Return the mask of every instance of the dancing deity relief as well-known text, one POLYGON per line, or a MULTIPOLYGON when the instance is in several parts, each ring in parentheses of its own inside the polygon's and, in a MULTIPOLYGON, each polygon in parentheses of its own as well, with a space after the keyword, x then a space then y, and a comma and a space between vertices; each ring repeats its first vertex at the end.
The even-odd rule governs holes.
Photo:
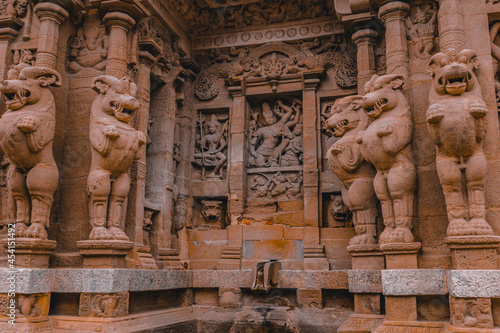
POLYGON ((263 124, 260 126, 258 114, 253 113, 250 127, 252 131, 250 143, 250 156, 249 163, 250 167, 265 167, 296 166, 302 164, 302 154, 303 150, 302 135, 302 107, 300 102, 295 99, 289 107, 281 101, 277 99, 272 110, 268 102, 262 103, 262 112, 263 124))

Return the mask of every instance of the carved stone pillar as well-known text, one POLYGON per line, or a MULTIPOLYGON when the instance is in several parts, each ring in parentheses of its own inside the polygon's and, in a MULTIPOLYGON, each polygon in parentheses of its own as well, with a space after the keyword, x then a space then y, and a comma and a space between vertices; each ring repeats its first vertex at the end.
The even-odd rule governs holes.
POLYGON ((386 31, 385 33, 387 74, 400 74, 408 78, 409 72, 408 66, 409 62, 408 49, 406 35, 406 26, 405 21, 409 11, 410 7, 407 3, 400 1, 392 1, 381 6, 379 10, 379 17, 385 24, 386 31))
POLYGON ((374 45, 376 41, 378 34, 375 30, 369 29, 363 29, 359 30, 352 35, 352 39, 358 50, 357 53, 358 85, 358 94, 364 94, 364 84, 369 81, 376 72, 374 45))
POLYGON ((457 0, 440 0, 440 8, 438 13, 439 29, 439 42, 441 51, 446 52, 450 49, 454 49, 458 51, 462 50, 465 46, 465 35, 464 24, 462 14, 461 1, 457 0))
POLYGON ((36 66, 48 67, 55 69, 57 64, 57 53, 59 38, 59 27, 69 15, 67 11, 62 7, 56 4, 45 2, 36 5, 34 11, 40 20, 40 25, 38 39, 38 48, 36 60, 36 66))
POLYGON ((127 14, 120 12, 109 12, 104 16, 103 21, 109 28, 110 32, 109 37, 110 43, 106 67, 106 74, 120 78, 120 79, 127 74, 127 53, 128 43, 127 34, 131 27, 135 26, 135 20, 127 14))

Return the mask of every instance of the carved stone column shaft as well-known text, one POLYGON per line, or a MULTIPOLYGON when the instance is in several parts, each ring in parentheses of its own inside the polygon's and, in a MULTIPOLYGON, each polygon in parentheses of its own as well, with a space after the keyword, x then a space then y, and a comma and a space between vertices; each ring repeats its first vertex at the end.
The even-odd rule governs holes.
POLYGON ((352 35, 352 39, 354 43, 358 47, 357 58, 358 80, 358 94, 364 94, 364 84, 370 80, 372 76, 376 73, 375 62, 374 44, 375 44, 378 34, 375 30, 369 29, 363 29, 358 31, 352 35))
POLYGON ((59 37, 59 29, 61 25, 69 15, 65 9, 58 5, 52 3, 45 2, 37 4, 34 10, 40 21, 40 25, 38 39, 38 48, 36 60, 36 65, 55 69, 57 64, 57 52, 59 37))
POLYGON ((454 49, 458 51, 462 50, 465 46, 465 34, 463 18, 461 11, 462 9, 459 0, 440 0, 440 8, 438 13, 439 29, 439 42, 441 51, 445 52, 450 49, 454 49))
POLYGON ((127 48, 128 44, 127 39, 127 34, 130 28, 135 25, 135 20, 127 14, 119 12, 109 12, 104 16, 103 20, 110 30, 109 38, 110 42, 106 68, 106 74, 114 76, 121 79, 127 72, 127 48))
POLYGON ((409 74, 408 64, 409 62, 408 49, 406 37, 406 27, 405 20, 410 8, 410 7, 407 3, 400 1, 395 1, 382 5, 379 10, 379 16, 385 24, 386 30, 385 36, 386 42, 386 52, 387 74, 400 74, 407 77, 409 74))

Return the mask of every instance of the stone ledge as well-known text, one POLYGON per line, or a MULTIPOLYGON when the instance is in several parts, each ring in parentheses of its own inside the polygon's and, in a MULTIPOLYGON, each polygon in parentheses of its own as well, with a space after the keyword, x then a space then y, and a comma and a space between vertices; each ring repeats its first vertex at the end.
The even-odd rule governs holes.
POLYGON ((250 288, 252 285, 252 270, 234 270, 236 271, 228 270, 192 270, 192 288, 217 288, 221 287, 230 288, 250 288))
POLYGON ((451 270, 447 272, 449 294, 454 297, 467 298, 483 297, 485 298, 500 297, 500 270, 451 270))
POLYGON ((312 289, 348 289, 348 270, 320 271, 311 271, 283 270, 279 272, 278 288, 282 288, 297 289, 301 288, 312 289))
POLYGON ((348 270, 348 276, 349 292, 354 293, 382 293, 382 279, 380 270, 348 270))
POLYGON ((396 269, 394 270, 382 270, 382 282, 383 294, 389 296, 400 296, 423 295, 447 295, 447 290, 445 270, 437 269, 396 269))

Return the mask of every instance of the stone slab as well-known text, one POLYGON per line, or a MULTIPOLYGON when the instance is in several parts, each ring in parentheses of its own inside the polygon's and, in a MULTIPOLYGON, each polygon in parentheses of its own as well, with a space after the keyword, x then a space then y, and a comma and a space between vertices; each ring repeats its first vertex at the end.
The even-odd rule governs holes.
POLYGON ((51 270, 47 269, 38 269, 22 268, 10 271, 6 268, 0 269, 0 293, 8 293, 10 281, 9 277, 15 277, 16 292, 26 294, 34 294, 50 292, 52 287, 52 280, 53 278, 51 270))
POLYGON ((294 289, 298 288, 315 289, 348 289, 348 270, 324 271, 301 271, 289 270, 279 272, 278 288, 287 288, 294 289))
POLYGON ((129 291, 163 290, 174 289, 180 289, 189 288, 192 284, 192 275, 189 271, 171 270, 131 270, 130 274, 129 291))
POLYGON ((349 291, 352 293, 382 293, 382 279, 380 270, 349 270, 348 275, 349 291))
POLYGON ((491 298, 496 298, 500 297, 500 270, 451 270, 447 272, 449 294, 454 297, 465 298, 474 298, 478 297, 491 298))
POLYGON ((216 270, 192 270, 193 278, 193 282, 192 284, 193 288, 217 288, 221 287, 230 288, 250 288, 252 285, 253 279, 251 270, 232 271, 216 270))
POLYGON ((400 296, 423 295, 444 295, 447 293, 446 278, 445 271, 438 269, 396 269, 392 270, 382 270, 382 284, 384 296, 400 296))

